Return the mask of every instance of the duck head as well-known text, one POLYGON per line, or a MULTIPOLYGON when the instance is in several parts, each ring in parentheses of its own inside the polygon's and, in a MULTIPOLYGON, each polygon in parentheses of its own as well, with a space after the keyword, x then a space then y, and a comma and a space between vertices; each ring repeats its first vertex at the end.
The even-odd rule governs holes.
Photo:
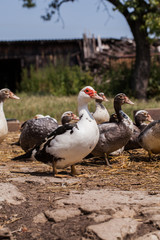
POLYGON ((91 86, 87 86, 83 88, 79 93, 78 97, 78 101, 80 102, 84 101, 83 102, 87 103, 93 99, 98 99, 103 101, 103 98, 97 94, 97 93, 91 86))
POLYGON ((122 117, 121 113, 120 115, 121 106, 124 104, 132 104, 130 105, 134 104, 124 93, 120 93, 116 95, 114 99, 114 105, 115 111, 117 115, 117 119, 118 117, 119 121, 122 117))
POLYGON ((134 104, 124 93, 120 93, 116 95, 114 99, 115 104, 117 101, 119 105, 122 105, 126 103, 129 104, 133 105, 134 104))
POLYGON ((145 110, 140 110, 136 112, 135 117, 135 121, 137 126, 141 124, 142 123, 146 122, 146 121, 150 122, 154 121, 149 113, 145 110))
POLYGON ((103 92, 101 92, 98 94, 103 100, 100 99, 96 99, 96 103, 97 102, 101 103, 103 101, 107 102, 108 100, 103 92))
POLYGON ((5 89, 1 89, 0 92, 0 100, 3 101, 6 99, 10 98, 13 99, 21 99, 17 96, 11 91, 7 88, 3 88, 5 89))
POLYGON ((66 123, 68 123, 72 121, 78 121, 79 119, 79 117, 71 111, 67 111, 63 113, 61 119, 62 126, 63 125, 66 123))

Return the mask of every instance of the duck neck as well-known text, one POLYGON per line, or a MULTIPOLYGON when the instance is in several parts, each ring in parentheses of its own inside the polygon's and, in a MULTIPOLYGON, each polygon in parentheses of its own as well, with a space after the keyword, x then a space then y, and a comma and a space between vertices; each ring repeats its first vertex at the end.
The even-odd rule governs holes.
POLYGON ((122 119, 122 117, 120 113, 121 108, 121 104, 119 102, 115 101, 114 102, 114 108, 117 115, 118 120, 121 121, 122 119))
POLYGON ((90 112, 89 113, 88 107, 88 103, 86 103, 82 102, 84 103, 79 103, 78 106, 78 110, 80 121, 82 117, 85 116, 88 118, 94 119, 90 112))
POLYGON ((1 101, 0 104, 0 127, 1 127, 7 124, 7 123, 4 112, 3 107, 3 101, 1 101))
POLYGON ((1 101, 0 104, 0 114, 1 116, 4 115, 3 106, 3 101, 1 101))
POLYGON ((138 121, 135 117, 135 122, 137 127, 140 127, 143 123, 143 121, 139 120, 138 121))
POLYGON ((0 104, 0 142, 3 142, 1 141, 5 138, 4 137, 8 132, 8 127, 7 123, 3 109, 3 101, 1 101, 0 104))
POLYGON ((104 110, 105 109, 104 105, 100 102, 96 102, 96 109, 100 109, 104 110))

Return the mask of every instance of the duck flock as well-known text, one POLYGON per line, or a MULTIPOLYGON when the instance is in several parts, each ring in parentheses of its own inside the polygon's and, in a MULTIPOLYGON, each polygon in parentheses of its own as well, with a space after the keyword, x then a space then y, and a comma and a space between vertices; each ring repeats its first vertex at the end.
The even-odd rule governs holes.
MULTIPOLYGON (((123 93, 117 94, 114 98, 114 108, 115 112, 110 116, 106 108, 103 104, 103 101, 108 101, 103 93, 96 94, 98 93, 90 86, 86 86, 78 94, 78 116, 70 111, 63 113, 61 119, 61 125, 58 124, 57 120, 49 116, 37 115, 34 118, 23 123, 20 130, 21 131, 19 139, 15 144, 20 146, 25 152, 25 154, 16 157, 11 160, 20 160, 24 159, 35 160, 42 162, 46 164, 51 164, 53 168, 53 175, 57 174, 57 169, 62 168, 71 167, 71 175, 75 175, 79 174, 76 170, 75 165, 88 158, 93 157, 103 158, 105 163, 110 167, 109 155, 116 155, 121 153, 125 150, 143 148, 148 151, 149 159, 151 159, 152 155, 160 153, 160 120, 153 120, 147 111, 143 110, 137 111, 135 115, 135 124, 131 119, 122 109, 122 105, 127 104, 135 104, 123 93), (95 100, 96 108, 95 113, 91 113, 88 108, 88 102, 95 100)), ((18 99, 20 98, 8 89, 6 88, 0 90, 0 144, 8 133, 7 123, 3 109, 4 100, 9 98, 14 99, 18 99)))

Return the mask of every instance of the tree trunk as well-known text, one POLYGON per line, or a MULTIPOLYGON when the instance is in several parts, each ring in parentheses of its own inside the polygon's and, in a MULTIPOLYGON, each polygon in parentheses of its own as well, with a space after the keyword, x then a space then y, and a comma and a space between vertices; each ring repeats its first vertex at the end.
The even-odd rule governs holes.
POLYGON ((135 67, 135 71, 133 76, 134 78, 133 83, 134 81, 134 87, 135 97, 137 97, 139 99, 146 99, 147 95, 147 91, 148 83, 150 72, 150 44, 149 44, 147 39, 140 35, 135 38, 136 46, 136 58, 135 67))
POLYGON ((135 8, 136 18, 137 19, 133 18, 134 14, 130 13, 129 9, 128 11, 128 6, 122 3, 122 1, 118 0, 106 0, 108 1, 117 7, 118 10, 123 14, 127 21, 129 25, 133 35, 136 45, 136 56, 135 67, 133 77, 132 85, 134 92, 136 98, 141 99, 146 99, 147 95, 147 89, 150 72, 150 44, 148 38, 148 34, 147 29, 145 25, 145 21, 144 17, 143 17, 146 12, 146 8, 150 6, 150 4, 147 4, 146 1, 137 1, 141 11, 139 13, 135 8))
POLYGON ((132 87, 134 91, 135 97, 139 99, 146 99, 147 97, 147 91, 148 83, 150 72, 150 44, 148 39, 147 32, 144 30, 140 30, 142 25, 138 22, 134 22, 134 24, 130 24, 131 29, 135 40, 136 46, 136 56, 135 67, 133 77, 132 87))

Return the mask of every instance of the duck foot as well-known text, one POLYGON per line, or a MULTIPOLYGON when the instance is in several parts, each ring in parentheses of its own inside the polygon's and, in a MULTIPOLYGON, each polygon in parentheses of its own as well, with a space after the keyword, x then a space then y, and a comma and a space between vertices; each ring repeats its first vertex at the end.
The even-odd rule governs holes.
POLYGON ((57 175, 58 173, 57 169, 56 168, 56 162, 53 161, 52 164, 53 172, 53 176, 57 175))
POLYGON ((152 161, 153 159, 153 155, 151 151, 148 151, 148 162, 152 161))
POLYGON ((112 166, 110 162, 107 154, 105 154, 105 164, 110 167, 112 168, 112 166))

